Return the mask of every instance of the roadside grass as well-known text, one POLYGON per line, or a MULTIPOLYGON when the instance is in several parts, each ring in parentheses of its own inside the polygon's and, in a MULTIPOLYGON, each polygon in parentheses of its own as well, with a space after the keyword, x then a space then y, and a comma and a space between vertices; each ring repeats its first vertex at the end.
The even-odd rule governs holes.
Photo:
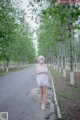
POLYGON ((69 85, 69 87, 75 91, 75 92, 80 94, 80 88, 79 88, 69 85))
MULTIPOLYGON (((49 67, 49 69, 51 73, 53 79, 54 85, 56 92, 57 99, 60 107, 61 109, 61 113, 63 117, 63 120, 68 120, 70 114, 68 113, 70 112, 72 116, 72 113, 74 117, 74 115, 70 110, 72 106, 73 110, 76 110, 74 108, 74 104, 77 105, 79 105, 80 97, 80 87, 76 85, 74 86, 70 85, 69 82, 69 76, 68 74, 66 78, 63 77, 62 72, 61 73, 57 70, 55 70, 51 67, 49 67)), ((79 83, 80 81, 80 80, 78 81, 79 83)), ((76 79, 75 82, 76 84, 76 79)))
MULTIPOLYGON (((72 96, 72 93, 76 93, 77 96, 78 94, 77 98, 79 96, 80 98, 80 88, 78 87, 73 86, 69 84, 64 85, 67 86, 64 88, 67 88, 67 92, 66 89, 63 89, 58 92, 58 98, 61 97, 63 97, 65 99, 72 99, 76 96, 72 96)), ((54 70, 51 66, 49 69, 53 78, 54 84, 54 85, 57 84, 55 79, 61 78, 62 79, 63 78, 64 80, 62 73, 61 74, 58 70, 54 70)), ((64 84, 64 83, 63 82, 63 84, 64 84)))
POLYGON ((18 68, 9 68, 9 72, 6 72, 6 68, 4 71, 1 69, 0 70, 0 76, 2 76, 11 72, 13 72, 17 71, 22 70, 28 67, 29 65, 28 66, 21 68, 16 69, 18 68))
POLYGON ((51 67, 49 67, 49 69, 51 73, 54 78, 58 76, 61 77, 62 77, 62 73, 61 73, 57 70, 55 70, 51 67))
POLYGON ((6 74, 6 73, 5 69, 4 72, 1 68, 0 71, 0 76, 1 76, 5 74, 6 74))
POLYGON ((63 98, 66 99, 71 99, 72 98, 68 93, 64 91, 60 91, 58 95, 58 96, 63 98))

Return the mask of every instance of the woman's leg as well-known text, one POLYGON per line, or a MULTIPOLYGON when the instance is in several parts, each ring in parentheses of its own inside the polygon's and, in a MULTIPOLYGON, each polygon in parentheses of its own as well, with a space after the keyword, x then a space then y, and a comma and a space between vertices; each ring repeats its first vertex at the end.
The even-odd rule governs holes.
POLYGON ((45 107, 46 97, 46 93, 47 87, 45 86, 43 86, 43 104, 45 107))
POLYGON ((41 106, 43 103, 43 86, 39 86, 40 92, 40 96, 41 106))

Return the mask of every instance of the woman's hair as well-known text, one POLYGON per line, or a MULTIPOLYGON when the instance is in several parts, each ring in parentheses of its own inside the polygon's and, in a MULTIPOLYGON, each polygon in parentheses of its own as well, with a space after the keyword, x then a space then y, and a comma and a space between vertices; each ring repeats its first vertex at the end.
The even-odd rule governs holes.
POLYGON ((42 55, 41 54, 38 58, 38 63, 42 58, 45 62, 45 57, 42 55))

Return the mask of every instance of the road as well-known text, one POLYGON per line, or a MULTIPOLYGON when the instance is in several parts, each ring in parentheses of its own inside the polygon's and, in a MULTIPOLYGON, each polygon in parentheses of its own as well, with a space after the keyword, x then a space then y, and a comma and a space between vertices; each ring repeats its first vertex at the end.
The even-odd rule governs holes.
POLYGON ((29 67, 22 70, 17 71, 13 72, 11 72, 3 76, 0 76, 0 112, 8 112, 8 114, 9 120, 56 120, 55 107, 53 103, 53 97, 51 87, 51 85, 49 85, 47 92, 46 108, 43 112, 40 107, 40 96, 37 84, 36 77, 35 65, 31 65, 33 66, 29 66, 29 67))

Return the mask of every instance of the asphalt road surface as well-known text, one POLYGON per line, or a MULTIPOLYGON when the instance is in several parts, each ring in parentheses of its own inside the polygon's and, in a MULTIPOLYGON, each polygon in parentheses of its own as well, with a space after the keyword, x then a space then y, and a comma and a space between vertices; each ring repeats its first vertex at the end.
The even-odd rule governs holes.
POLYGON ((42 109, 40 107, 40 96, 37 84, 36 78, 35 65, 32 65, 22 70, 17 71, 8 73, 8 74, 1 76, 0 77, 0 112, 8 112, 8 119, 11 120, 56 120, 55 105, 54 107, 53 100, 54 102, 51 88, 51 85, 49 85, 47 92, 46 108, 43 112, 42 109))

